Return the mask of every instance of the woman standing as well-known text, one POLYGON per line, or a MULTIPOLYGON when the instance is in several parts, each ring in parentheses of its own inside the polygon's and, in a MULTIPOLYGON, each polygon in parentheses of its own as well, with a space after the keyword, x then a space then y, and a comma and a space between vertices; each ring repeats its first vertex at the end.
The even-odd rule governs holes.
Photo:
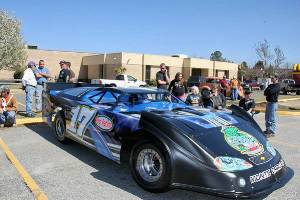
POLYGON ((185 93, 189 92, 188 91, 187 88, 186 83, 182 75, 182 73, 178 72, 177 72, 175 76, 175 79, 172 80, 170 84, 168 89, 172 94, 178 98, 179 98, 184 101, 185 97, 185 93))

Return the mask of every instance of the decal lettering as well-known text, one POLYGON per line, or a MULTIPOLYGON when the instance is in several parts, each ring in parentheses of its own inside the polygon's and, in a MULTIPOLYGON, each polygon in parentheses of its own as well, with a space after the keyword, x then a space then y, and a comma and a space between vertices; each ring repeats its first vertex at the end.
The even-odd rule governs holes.
POLYGON ((95 123, 100 130, 105 131, 111 131, 113 128, 113 121, 108 117, 104 115, 98 115, 95 119, 95 123))
POLYGON ((261 181, 270 177, 271 177, 271 171, 272 170, 268 169, 264 171, 254 175, 250 176, 250 182, 251 184, 261 181))
POLYGON ((96 109, 85 106, 78 106, 71 109, 71 121, 69 125, 67 125, 67 130, 74 134, 78 135, 78 136, 82 137, 88 125, 96 114, 96 109))
POLYGON ((251 184, 259 182, 270 177, 272 176, 270 175, 274 175, 280 171, 285 165, 284 161, 283 160, 279 160, 281 161, 269 169, 266 170, 262 172, 256 174, 249 177, 250 181, 251 184))

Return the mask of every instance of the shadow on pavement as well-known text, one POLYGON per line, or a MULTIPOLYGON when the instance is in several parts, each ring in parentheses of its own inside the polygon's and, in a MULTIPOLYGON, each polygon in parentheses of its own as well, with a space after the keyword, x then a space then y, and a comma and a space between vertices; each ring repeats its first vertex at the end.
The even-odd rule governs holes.
POLYGON ((57 141, 53 132, 52 129, 45 124, 40 124, 36 125, 26 125, 26 127, 30 129, 48 141, 77 158, 83 162, 98 170, 90 174, 97 179, 103 181, 121 189, 130 193, 142 199, 154 199, 158 200, 163 199, 170 199, 174 200, 178 199, 198 199, 213 200, 217 199, 221 200, 225 198, 222 198, 213 196, 190 191, 175 189, 168 192, 162 193, 151 193, 144 190, 136 184, 131 175, 131 173, 127 164, 122 164, 120 165, 111 161, 97 153, 75 142, 70 141, 70 142, 66 144, 62 144, 57 141))

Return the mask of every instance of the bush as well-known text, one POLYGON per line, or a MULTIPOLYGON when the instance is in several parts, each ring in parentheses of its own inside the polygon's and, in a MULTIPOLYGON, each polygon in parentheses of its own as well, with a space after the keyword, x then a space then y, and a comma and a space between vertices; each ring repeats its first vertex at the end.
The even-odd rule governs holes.
POLYGON ((151 79, 150 81, 147 81, 147 84, 150 86, 157 86, 157 83, 155 79, 151 79))
POLYGON ((17 70, 15 71, 13 77, 14 75, 14 79, 22 79, 24 71, 19 69, 20 70, 17 70))

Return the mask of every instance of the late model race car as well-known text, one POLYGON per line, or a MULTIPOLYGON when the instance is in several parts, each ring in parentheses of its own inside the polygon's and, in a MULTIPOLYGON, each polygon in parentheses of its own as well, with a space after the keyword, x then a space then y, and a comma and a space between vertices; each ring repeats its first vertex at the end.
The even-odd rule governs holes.
POLYGON ((236 106, 231 106, 230 110, 217 111, 189 106, 164 90, 145 88, 119 88, 72 84, 50 83, 45 86, 45 91, 43 95, 43 117, 48 124, 54 126, 55 136, 60 142, 64 143, 71 139, 76 141, 96 151, 100 154, 116 162, 128 161, 134 180, 143 188, 152 192, 161 192, 174 188, 180 188, 233 198, 245 198, 266 196, 287 183, 293 176, 293 170, 287 166, 279 152, 275 150, 264 136, 261 129, 252 117, 246 112, 236 106))

